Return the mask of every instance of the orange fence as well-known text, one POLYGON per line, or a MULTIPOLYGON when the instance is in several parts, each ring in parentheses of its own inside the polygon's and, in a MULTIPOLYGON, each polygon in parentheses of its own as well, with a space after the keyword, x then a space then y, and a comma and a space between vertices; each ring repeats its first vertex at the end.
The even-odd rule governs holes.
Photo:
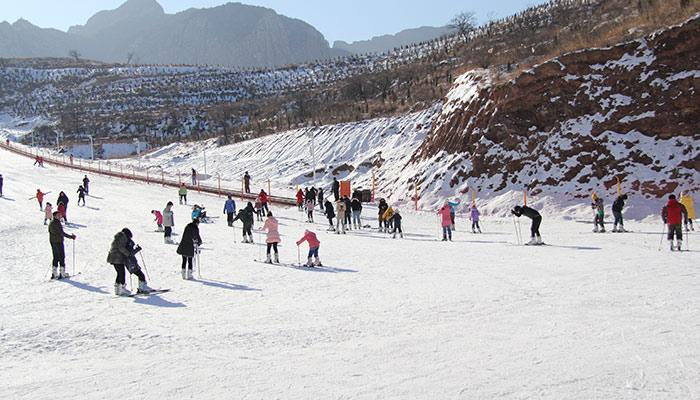
MULTIPOLYGON (((152 176, 147 168, 137 174, 137 168, 131 167, 131 173, 125 171, 121 165, 114 169, 112 164, 107 162, 105 167, 101 161, 91 162, 76 158, 71 161, 67 157, 45 156, 37 152, 33 154, 30 149, 25 146, 10 142, 1 141, 0 148, 29 158, 34 159, 38 156, 42 157, 46 164, 77 170, 84 172, 140 182, 148 184, 157 184, 170 187, 179 188, 182 182, 180 176, 175 179, 167 179, 162 168, 160 168, 160 173, 152 176)), ((198 181, 197 185, 185 185, 190 189, 196 189, 200 192, 222 196, 232 195, 244 199, 254 200, 258 194, 252 193, 245 193, 241 190, 228 189, 221 186, 219 175, 217 186, 202 185, 198 181)), ((273 203, 292 206, 296 205, 295 199, 273 196, 269 196, 269 201, 273 203)))

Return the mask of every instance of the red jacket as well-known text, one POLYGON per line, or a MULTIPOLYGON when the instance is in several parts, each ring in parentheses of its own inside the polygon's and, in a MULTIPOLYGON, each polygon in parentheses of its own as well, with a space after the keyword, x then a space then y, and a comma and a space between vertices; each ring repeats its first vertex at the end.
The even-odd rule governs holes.
POLYGON ((296 242, 297 246, 298 246, 306 240, 309 244, 309 248, 313 249, 314 248, 318 248, 320 245, 320 241, 318 240, 316 235, 312 232, 307 230, 308 231, 305 231, 304 235, 300 240, 296 242))
POLYGON ((297 204, 299 205, 303 204, 304 197, 304 193, 300 190, 299 190, 296 195, 297 204))
POLYGON ((683 206, 674 199, 669 199, 667 205, 663 208, 662 213, 662 217, 667 224, 672 225, 678 225, 682 223, 682 214, 685 213, 683 206))
POLYGON ((259 194, 260 201, 263 203, 267 203, 268 202, 268 198, 267 194, 263 191, 259 194))

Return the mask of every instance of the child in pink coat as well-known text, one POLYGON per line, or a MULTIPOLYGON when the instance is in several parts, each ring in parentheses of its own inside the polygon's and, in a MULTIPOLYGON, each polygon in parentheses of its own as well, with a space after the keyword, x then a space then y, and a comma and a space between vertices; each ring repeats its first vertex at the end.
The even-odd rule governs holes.
POLYGON ((279 224, 277 220, 273 216, 272 212, 268 211, 267 218, 262 228, 263 231, 267 231, 267 237, 266 241, 267 245, 267 254, 266 263, 272 263, 271 254, 271 249, 274 249, 274 262, 279 264, 278 244, 281 240, 279 232, 279 224))
POLYGON ((53 211, 53 209, 51 203, 47 202, 45 207, 44 208, 45 216, 44 221, 44 225, 48 224, 47 223, 47 221, 52 221, 53 217, 52 215, 53 211))
POLYGON ((153 210, 150 212, 154 215, 155 219, 154 220, 157 224, 158 230, 159 232, 163 231, 163 216, 161 212, 157 210, 153 210))
POLYGON ((298 246, 305 241, 307 241, 309 245, 309 250, 306 267, 322 266, 318 253, 320 245, 320 242, 317 237, 316 234, 308 230, 306 230, 302 238, 296 242, 297 246, 298 246), (316 260, 312 263, 312 257, 316 260))
POLYGON ((441 217, 441 224, 443 232, 443 236, 442 241, 452 240, 451 228, 452 224, 451 212, 451 208, 449 204, 445 202, 445 205, 437 212, 441 217))

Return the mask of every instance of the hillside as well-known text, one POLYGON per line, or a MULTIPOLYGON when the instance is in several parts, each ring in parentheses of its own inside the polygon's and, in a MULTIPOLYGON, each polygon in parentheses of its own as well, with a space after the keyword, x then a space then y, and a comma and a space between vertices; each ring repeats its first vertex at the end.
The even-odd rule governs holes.
POLYGON ((408 46, 418 43, 430 41, 443 36, 449 35, 454 31, 448 27, 431 27, 426 26, 418 28, 407 29, 392 35, 382 35, 366 40, 348 43, 344 41, 335 41, 332 48, 346 51, 353 54, 380 53, 387 52, 399 47, 408 46))

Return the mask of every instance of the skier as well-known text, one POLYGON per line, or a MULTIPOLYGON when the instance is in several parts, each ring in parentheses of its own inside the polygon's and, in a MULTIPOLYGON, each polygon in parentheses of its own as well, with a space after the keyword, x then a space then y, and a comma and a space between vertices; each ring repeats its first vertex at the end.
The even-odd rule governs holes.
POLYGON ((402 221, 402 216, 400 215, 400 211, 398 208, 394 209, 393 208, 393 213, 391 219, 391 223, 393 227, 392 234, 392 238, 396 238, 397 231, 399 233, 401 238, 404 238, 403 233, 401 225, 402 221))
POLYGON ((250 193, 250 184, 251 178, 248 172, 249 171, 245 171, 244 178, 243 176, 244 181, 244 185, 245 193, 250 193))
POLYGON ((336 223, 336 234, 346 234, 345 217, 346 206, 344 200, 339 198, 336 202, 336 216, 337 214, 336 223))
POLYGON ((46 194, 40 191, 42 190, 38 189, 37 190, 35 197, 37 200, 39 204, 40 208, 40 211, 43 207, 43 200, 45 195, 46 194))
POLYGON ((455 223, 456 209, 459 205, 461 200, 460 199, 456 199, 453 201, 448 201, 447 205, 448 204, 450 208, 451 229, 452 231, 456 230, 455 227, 455 223))
POLYGON ((332 191, 336 202, 340 197, 339 193, 340 185, 340 184, 334 176, 332 186, 332 191))
POLYGON ((318 190, 318 194, 317 198, 319 206, 322 212, 324 209, 324 192, 323 188, 321 188, 318 190))
POLYGON ((261 229, 267 232, 266 245, 267 243, 266 263, 272 263, 271 254, 271 249, 274 249, 274 262, 279 263, 278 245, 281 241, 279 230, 279 224, 278 222, 271 212, 268 211, 266 221, 261 229))
POLYGON ((615 200, 612 205, 612 211, 614 218, 614 226, 612 232, 626 232, 624 225, 622 212, 625 204, 625 202, 628 198, 627 194, 623 194, 618 196, 615 200), (619 223, 619 228, 617 227, 619 223))
POLYGON ((254 213, 256 217, 256 221, 263 221, 263 211, 262 202, 260 198, 260 196, 258 196, 255 201, 254 208, 254 213))
POLYGON ((227 222, 229 227, 233 227, 233 222, 234 216, 236 212, 236 204, 231 195, 228 195, 227 199, 225 203, 223 212, 227 215, 227 222))
POLYGON ((266 215, 269 211, 268 203, 269 201, 269 197, 267 193, 263 190, 261 189, 260 194, 259 192, 259 197, 264 215, 266 215))
POLYGON ((383 219, 385 226, 386 232, 388 232, 393 229, 393 220, 392 218, 394 214, 394 210, 392 206, 388 206, 381 218, 383 219))
POLYGON ((353 197, 350 207, 352 211, 352 224, 355 229, 362 229, 361 219, 362 207, 362 203, 358 197, 353 197))
POLYGON ((299 188, 296 194, 296 203, 299 211, 303 211, 302 210, 304 199, 304 193, 301 188, 299 188))
POLYGON ((196 204, 194 205, 193 206, 191 216, 192 220, 199 219, 201 223, 202 222, 206 222, 207 218, 206 211, 204 211, 204 207, 203 207, 196 204))
POLYGON ((315 206, 316 204, 318 192, 316 188, 312 186, 310 190, 309 189, 311 199, 315 206))
POLYGON ((252 205, 249 201, 246 208, 240 210, 237 215, 234 219, 234 222, 239 219, 243 224, 242 230, 243 236, 243 243, 253 243, 252 231, 253 221, 253 216, 252 205))
POLYGON ((53 258, 52 261, 52 274, 51 279, 61 279, 69 277, 65 270, 65 259, 64 238, 68 238, 73 240, 77 239, 75 234, 69 234, 65 233, 61 224, 59 212, 55 212, 53 215, 53 219, 48 227, 50 246, 51 244, 53 258))
POLYGON ((45 207, 44 208, 44 225, 47 225, 47 221, 51 222, 53 215, 53 210, 52 206, 50 202, 47 202, 45 207))
POLYGON ((197 173, 195 169, 193 167, 191 170, 191 178, 192 186, 196 186, 197 184, 197 173))
POLYGON ((310 199, 307 199, 305 205, 307 213, 307 222, 309 222, 313 223, 314 221, 313 217, 314 205, 314 201, 310 199))
POLYGON ((604 204, 602 199, 594 192, 592 196, 593 201, 591 205, 595 213, 594 216, 594 227, 593 232, 598 232, 605 233, 604 220, 604 204), (598 226, 600 226, 600 231, 598 227, 598 226))
POLYGON ((85 191, 85 193, 89 195, 89 185, 90 181, 87 176, 88 175, 84 175, 83 182, 83 187, 85 191))
POLYGON ((115 295, 122 296, 130 296, 131 292, 125 287, 125 268, 129 273, 137 276, 139 281, 137 293, 142 294, 150 293, 153 290, 147 285, 146 278, 137 262, 135 255, 142 250, 140 246, 136 245, 132 239, 132 233, 127 227, 115 234, 107 258, 107 262, 112 264, 117 274, 115 281, 114 288, 115 295))
MULTIPOLYGON (((63 203, 67 211, 67 208, 69 200, 67 195, 62 191, 61 191, 57 199, 57 204, 61 202, 63 203)), ((64 217, 66 216, 64 213, 64 217)))
POLYGON ((541 245, 543 244, 539 230, 542 220, 540 213, 533 209, 529 207, 524 205, 525 206, 515 206, 511 212, 515 216, 519 217, 523 215, 531 219, 532 219, 531 230, 531 241, 525 245, 541 245))
POLYGON ((324 204, 325 211, 324 213, 327 218, 329 222, 329 227, 328 231, 333 231, 335 230, 333 222, 333 218, 336 216, 334 210, 333 205, 330 201, 330 199, 326 199, 325 203, 324 204))
POLYGON ((349 231, 351 228, 352 223, 352 219, 351 200, 346 196, 345 195, 342 199, 345 205, 345 210, 344 219, 345 225, 349 231))
POLYGON ((452 230, 451 208, 449 202, 445 202, 442 208, 439 209, 438 213, 441 218, 441 224, 443 235, 442 241, 452 241, 452 230))
POLYGON ((384 220, 383 217, 384 214, 388 208, 388 205, 385 200, 386 199, 380 198, 378 206, 378 215, 379 227, 379 231, 382 232, 384 231, 387 225, 384 220))
POLYGON ((695 212, 693 199, 691 195, 687 190, 681 193, 680 199, 680 203, 686 208, 687 213, 684 222, 686 233, 689 229, 694 231, 693 220, 695 217, 695 212))
POLYGON ((179 203, 182 205, 184 201, 185 206, 187 203, 187 193, 188 191, 186 185, 183 183, 181 183, 181 185, 178 191, 179 197, 179 203))
POLYGON ((3 197, 3 191, 2 193, 3 187, 3 179, 4 181, 2 174, 0 174, 0 197, 3 197))
POLYGON ((80 202, 82 199, 83 205, 84 207, 85 205, 85 197, 86 191, 83 186, 79 186, 77 191, 78 195, 78 200, 77 205, 80 206, 80 202))
POLYGON ((470 218, 472 222, 472 232, 475 233, 478 231, 478 233, 482 233, 479 223, 480 215, 480 213, 475 203, 473 203, 471 207, 470 214, 470 218))
POLYGON ((671 251, 674 251, 674 244, 673 240, 675 236, 677 242, 675 250, 681 251, 683 237, 681 225, 685 218, 687 218, 687 211, 683 205, 677 201, 675 195, 671 194, 669 197, 668 202, 662 209, 662 219, 664 223, 668 225, 668 234, 667 238, 669 242, 671 251))
POLYGON ((192 280, 193 260, 195 253, 195 246, 198 246, 202 244, 202 240, 200 236, 198 227, 199 223, 199 219, 195 219, 185 227, 180 243, 176 252, 182 256, 182 264, 181 271, 183 280, 192 280))
POLYGON ((320 242, 314 232, 307 230, 305 230, 303 237, 296 242, 297 246, 298 246, 305 241, 308 242, 309 248, 306 265, 307 267, 322 266, 319 256, 319 252, 320 242), (312 257, 316 259, 312 263, 312 257))
POLYGON ((65 204, 63 202, 59 202, 57 206, 57 208, 59 215, 59 219, 66 223, 67 223, 66 208, 65 204))
POLYGON ((34 162, 33 166, 38 166, 36 165, 40 166, 42 165, 41 158, 41 157, 37 155, 35 158, 35 162, 34 162))
POLYGON ((154 220, 157 224, 157 231, 162 233, 163 229, 163 216, 161 212, 157 210, 151 210, 151 214, 154 215, 155 219, 154 220))
POLYGON ((164 209, 162 213, 163 217, 164 235, 164 244, 173 244, 172 235, 172 228, 175 226, 174 221, 174 214, 172 210, 173 203, 169 201, 164 209))

